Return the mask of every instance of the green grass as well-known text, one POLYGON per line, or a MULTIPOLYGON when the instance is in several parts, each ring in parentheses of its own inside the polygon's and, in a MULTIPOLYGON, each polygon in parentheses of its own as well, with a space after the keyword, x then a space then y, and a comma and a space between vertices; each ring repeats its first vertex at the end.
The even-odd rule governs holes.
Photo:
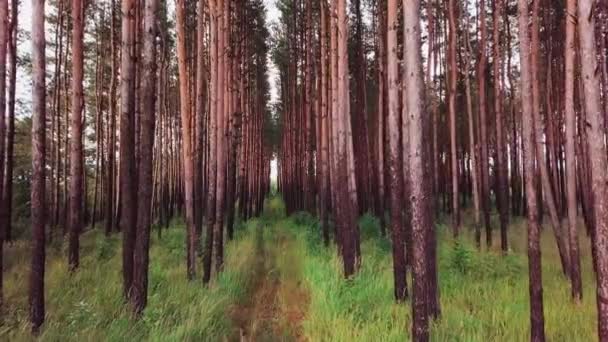
MULTIPOLYGON (((334 248, 324 249, 320 240, 318 222, 304 214, 297 214, 283 221, 283 225, 297 236, 299 253, 304 260, 304 278, 310 294, 309 310, 304 323, 305 335, 310 341, 401 341, 410 339, 411 310, 409 304, 395 304, 393 300, 393 282, 390 243, 378 235, 377 222, 372 216, 366 216, 361 219, 363 264, 359 273, 353 280, 345 281, 342 276, 342 264, 334 248)), ((432 328, 432 341, 529 341, 529 319, 527 257, 525 253, 525 223, 518 219, 512 224, 510 233, 512 250, 506 257, 495 251, 479 251, 475 248, 469 233, 457 244, 450 238, 451 234, 444 225, 438 224, 439 246, 439 270, 442 317, 432 328)), ((550 230, 545 228, 542 241, 545 318, 545 330, 549 341, 596 341, 595 292, 588 243, 583 243, 584 301, 579 305, 572 304, 569 295, 569 283, 561 274, 559 259, 550 230)))
MULTIPOLYGON (((342 265, 334 247, 324 248, 317 219, 302 212, 286 218, 283 202, 278 198, 268 200, 263 216, 242 224, 234 241, 227 245, 225 271, 206 289, 200 281, 186 282, 184 224, 174 223, 160 241, 153 233, 151 253, 149 302, 142 319, 138 321, 132 319, 121 295, 121 250, 119 236, 108 239, 96 231, 86 233, 82 240, 83 255, 80 270, 72 276, 67 272, 64 245, 52 244, 48 252, 46 282, 47 316, 40 339, 46 341, 206 341, 219 341, 236 337, 237 332, 230 313, 252 299, 261 236, 276 263, 269 272, 280 278, 281 284, 276 299, 279 304, 279 329, 286 331, 284 340, 303 339, 310 341, 404 341, 410 338, 411 311, 409 303, 395 304, 393 300, 393 279, 390 241, 380 235, 376 218, 366 215, 360 221, 363 260, 360 272, 352 280, 344 281, 342 265)), ((437 224, 439 246, 438 253, 442 316, 432 327, 432 340, 440 341, 529 341, 529 310, 525 220, 514 219, 509 232, 511 251, 504 257, 497 249, 478 251, 473 244, 470 217, 467 213, 463 226, 464 237, 456 244, 444 223, 437 224)), ((545 327, 548 341, 596 341, 595 286, 588 242, 582 233, 584 300, 577 306, 570 301, 568 280, 563 277, 552 233, 547 227, 542 236, 545 327)), ((0 329, 0 340, 19 341, 31 340, 27 318, 27 291, 29 271, 29 251, 26 244, 22 242, 5 249, 5 307, 0 329)), ((496 231, 495 246, 499 237, 496 231)))
MULTIPOLYGON (((234 333, 231 320, 227 312, 233 306, 244 300, 249 290, 253 268, 251 264, 255 250, 255 227, 259 222, 254 220, 247 223, 237 236, 227 247, 226 269, 207 289, 200 280, 190 282, 186 281, 185 258, 185 230, 182 224, 174 224, 159 241, 154 234, 150 251, 149 294, 148 305, 141 320, 132 319, 128 307, 124 304, 122 294, 120 241, 118 237, 107 239, 97 231, 87 233, 83 236, 82 249, 85 253, 82 258, 80 268, 76 274, 70 275, 67 270, 65 255, 60 246, 49 248, 45 283, 47 317, 39 340, 46 341, 142 341, 217 341, 234 333)), ((6 250, 8 270, 5 275, 5 310, 0 328, 0 340, 24 341, 33 339, 29 330, 27 301, 28 271, 27 246, 22 242, 6 250)))

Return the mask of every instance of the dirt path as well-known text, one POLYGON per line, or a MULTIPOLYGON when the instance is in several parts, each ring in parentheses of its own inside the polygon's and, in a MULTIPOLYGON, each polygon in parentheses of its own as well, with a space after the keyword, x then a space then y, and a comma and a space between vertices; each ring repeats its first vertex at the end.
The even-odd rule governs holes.
POLYGON ((293 260, 290 245, 293 241, 285 233, 269 228, 259 228, 256 241, 257 251, 254 263, 255 275, 248 299, 240 305, 232 309, 230 314, 235 326, 238 330, 230 340, 235 341, 303 341, 301 323, 304 317, 308 301, 307 293, 301 286, 299 267, 297 267, 298 272, 292 272, 292 267, 285 268, 285 261, 289 261, 292 265, 301 263, 301 260, 293 260))

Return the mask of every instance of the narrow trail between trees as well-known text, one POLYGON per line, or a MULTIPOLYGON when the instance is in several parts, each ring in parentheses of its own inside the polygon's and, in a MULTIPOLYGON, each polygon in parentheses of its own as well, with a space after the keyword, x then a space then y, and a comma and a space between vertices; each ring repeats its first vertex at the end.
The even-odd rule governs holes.
POLYGON ((247 299, 242 303, 232 308, 229 313, 236 330, 230 341, 304 341, 301 324, 305 316, 308 300, 308 295, 301 280, 301 261, 293 252, 291 245, 294 239, 289 233, 279 228, 260 225, 256 230, 256 251, 254 264, 254 275, 247 299))

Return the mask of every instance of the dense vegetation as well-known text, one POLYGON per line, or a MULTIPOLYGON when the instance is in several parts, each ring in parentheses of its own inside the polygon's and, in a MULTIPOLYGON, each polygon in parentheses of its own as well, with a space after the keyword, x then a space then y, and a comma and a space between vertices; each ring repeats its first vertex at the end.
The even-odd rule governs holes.
POLYGON ((404 340, 533 340, 608 339, 608 6, 598 0, 272 0, 27 0, 0 0, 0 336, 12 339, 195 340, 207 339, 274 340, 404 340))
MULTIPOLYGON (((372 340, 401 341, 409 339, 406 327, 412 317, 404 304, 395 304, 391 294, 392 280, 390 242, 378 234, 378 219, 370 215, 361 216, 363 266, 357 276, 345 283, 341 275, 341 261, 335 250, 323 248, 318 220, 305 212, 286 217, 283 203, 278 197, 266 201, 266 208, 261 218, 239 223, 235 240, 227 245, 226 271, 206 289, 192 283, 173 280, 185 277, 184 224, 174 221, 161 239, 153 238, 151 243, 150 296, 149 307, 139 321, 133 322, 121 299, 120 272, 106 272, 120 269, 120 241, 116 238, 106 239, 100 231, 89 231, 83 235, 83 271, 71 277, 62 256, 63 245, 55 244, 50 248, 47 281, 50 301, 46 327, 40 338, 47 341, 92 339, 99 340, 201 340, 216 341, 225 338, 236 340, 247 330, 260 340, 287 340, 332 341, 372 340), (257 298, 260 278, 256 271, 271 276, 263 282, 278 281, 272 298, 257 298), (275 308, 256 311, 250 301, 275 300, 275 308), (271 267, 263 273, 257 265, 261 260, 271 267), (248 311, 249 318, 234 313, 238 311, 248 311)), ((525 227, 520 220, 511 226, 513 252, 505 258, 497 251, 479 252, 474 246, 469 212, 464 214, 463 238, 456 244, 451 240, 449 226, 439 223, 439 271, 443 307, 442 318, 432 329, 432 339, 454 341, 525 340, 529 333, 525 328, 528 309, 525 251, 525 227)), ((560 300, 568 291, 568 283, 561 274, 558 254, 548 231, 544 230, 542 249, 547 261, 544 266, 547 328, 548 339, 555 341, 587 341, 595 338, 593 297, 589 297, 578 305, 560 300)), ((0 335, 10 340, 28 340, 30 335, 27 319, 27 274, 20 271, 26 268, 26 243, 16 243, 8 248, 10 257, 7 261, 5 297, 9 303, 0 335)), ((583 275, 587 291, 592 291, 590 255, 583 256, 583 275)))

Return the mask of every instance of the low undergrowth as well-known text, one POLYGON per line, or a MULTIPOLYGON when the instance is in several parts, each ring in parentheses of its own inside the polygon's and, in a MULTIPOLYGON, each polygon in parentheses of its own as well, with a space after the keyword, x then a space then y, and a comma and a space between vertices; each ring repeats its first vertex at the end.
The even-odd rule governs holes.
MULTIPOLYGON (((190 282, 186 280, 185 258, 185 227, 177 223, 163 233, 162 240, 153 235, 150 253, 149 290, 148 305, 141 320, 133 320, 122 295, 121 254, 120 237, 105 238, 102 233, 95 231, 84 234, 82 244, 83 254, 79 270, 71 276, 68 271, 62 245, 49 248, 45 283, 47 316, 39 340, 50 341, 218 341, 233 333, 233 324, 227 313, 228 308, 244 300, 251 285, 255 247, 255 228, 259 222, 252 219, 237 235, 236 240, 227 244, 225 269, 209 287, 203 287, 200 275, 200 265, 197 280, 190 282)), ((10 267, 5 274, 5 306, 0 327, 0 340, 19 341, 31 340, 28 318, 27 294, 29 270, 27 257, 23 259, 25 244, 17 244, 8 248, 5 255, 20 258, 6 261, 10 267)))
MULTIPOLYGON (((272 333, 284 340, 329 341, 402 341, 410 339, 411 309, 408 303, 394 304, 391 248, 390 241, 379 234, 378 221, 368 214, 359 221, 362 239, 362 268, 354 278, 344 281, 342 264, 334 246, 324 247, 317 218, 301 212, 286 218, 280 198, 269 199, 262 217, 240 224, 235 240, 227 245, 225 271, 219 275, 209 287, 203 287, 200 280, 188 282, 186 278, 183 224, 175 223, 158 239, 154 233, 151 250, 149 303, 141 320, 134 320, 123 302, 121 283, 121 255, 120 236, 107 238, 95 231, 84 234, 82 240, 83 254, 79 271, 71 276, 67 270, 64 245, 52 243, 48 250, 46 282, 47 316, 40 339, 46 341, 220 341, 233 338, 238 329, 229 311, 245 306, 254 291, 260 238, 264 238, 268 256, 274 261, 268 265, 267 274, 279 280, 276 291, 276 309, 271 310, 272 333)), ((525 341, 529 339, 529 308, 525 221, 517 219, 510 225, 510 252, 504 256, 496 248, 477 250, 472 240, 471 225, 465 215, 462 240, 455 242, 446 226, 438 224, 438 263, 442 312, 441 319, 433 324, 431 335, 433 341, 525 341)), ((550 229, 544 229, 542 237, 543 272, 546 335, 549 341, 596 341, 595 288, 588 241, 581 233, 584 298, 581 304, 572 304, 568 280, 562 275, 558 255, 550 229)), ((27 293, 29 270, 28 246, 22 242, 5 249, 5 305, 0 326, 0 340, 19 341, 31 340, 28 321, 27 293)))
MULTIPOLYGON (((310 295, 309 309, 303 324, 305 337, 311 341, 404 341, 410 338, 411 310, 409 304, 394 304, 392 263, 389 240, 379 235, 377 219, 365 215, 360 221, 362 236, 362 267, 357 276, 347 281, 343 279, 342 264, 334 246, 326 249, 321 242, 318 221, 306 214, 297 214, 286 220, 284 225, 296 236, 304 264, 304 279, 310 295)), ((529 341, 529 319, 527 257, 525 251, 525 226, 518 220, 511 228, 511 242, 514 251, 505 256, 495 251, 478 251, 468 236, 455 244, 445 226, 438 225, 439 246, 438 255, 442 317, 432 326, 432 341, 529 341)), ((547 228, 543 234, 543 271, 546 331, 548 341, 591 341, 596 339, 594 284, 589 256, 585 254, 583 261, 585 296, 582 304, 572 304, 569 295, 569 283, 561 273, 551 233, 547 228)), ((411 277, 407 279, 411 287, 411 277)))

